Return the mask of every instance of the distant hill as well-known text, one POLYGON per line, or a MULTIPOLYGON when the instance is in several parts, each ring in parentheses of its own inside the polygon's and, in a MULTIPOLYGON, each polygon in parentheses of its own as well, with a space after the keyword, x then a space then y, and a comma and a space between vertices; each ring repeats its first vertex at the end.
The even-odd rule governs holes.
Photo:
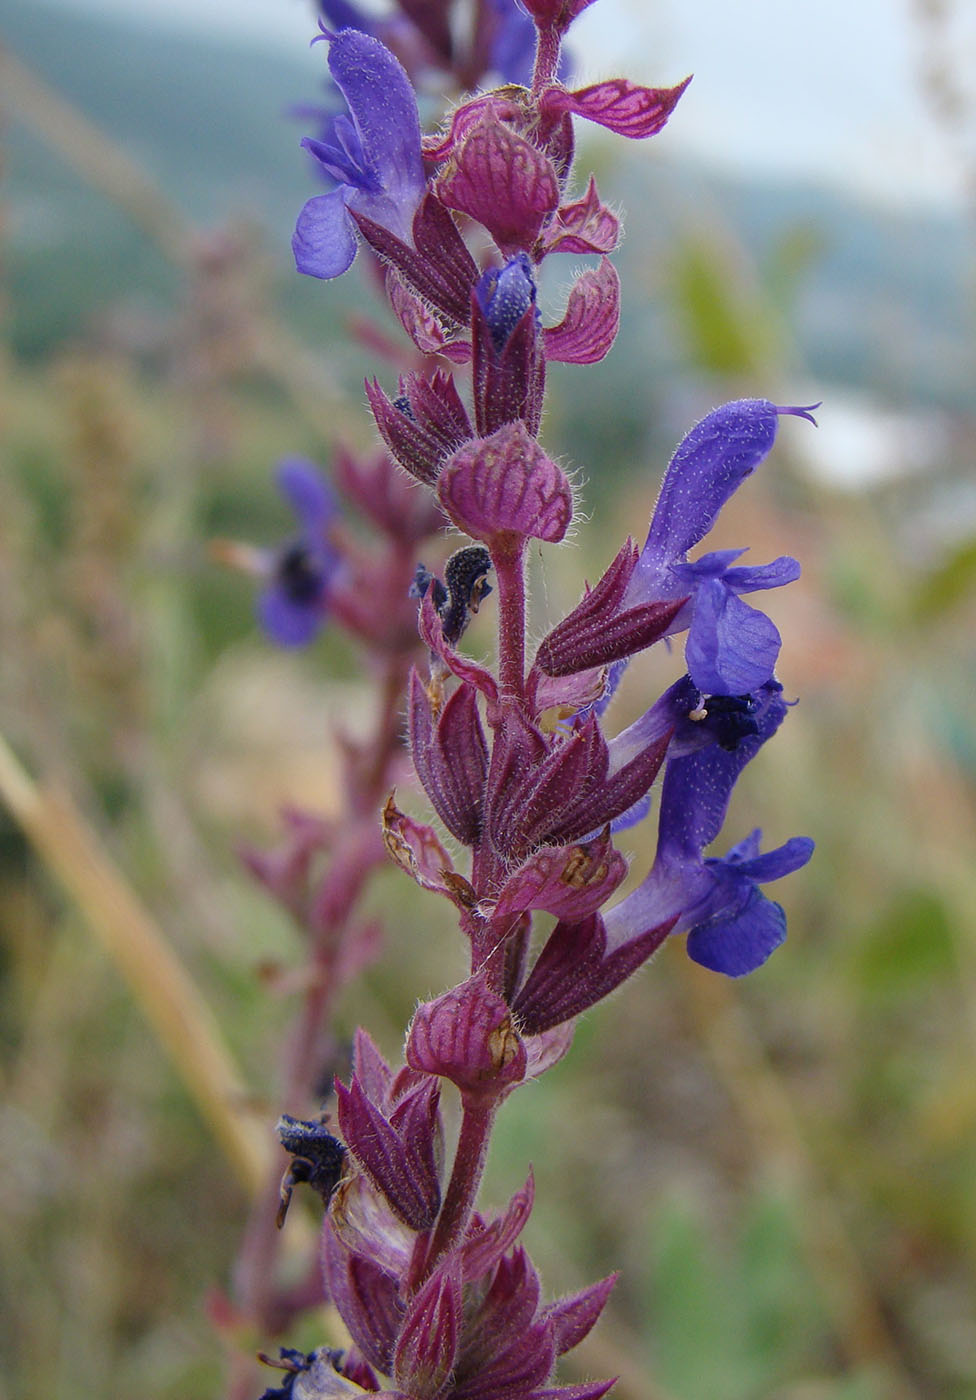
POLYGON ((37 0, 0 0, 0 38, 41 76, 111 134, 191 215, 208 222, 236 210, 257 214, 272 228, 287 229, 295 203, 309 190, 308 173, 297 144, 304 133, 300 124, 286 116, 291 105, 316 100, 317 75, 326 73, 324 50, 298 51, 293 62, 279 50, 266 52, 242 42, 227 44, 151 27, 149 23, 81 13, 37 0))
MULTIPOLYGON (((628 317, 614 365, 618 395, 638 392, 649 363, 678 371, 688 352, 677 345, 674 309, 662 311, 677 256, 700 241, 706 257, 730 243, 728 281, 736 294, 736 243, 758 258, 764 299, 785 309, 804 359, 818 376, 870 387, 891 399, 964 407, 970 403, 973 371, 969 238, 962 220, 878 212, 821 189, 727 180, 700 170, 673 167, 641 145, 619 144, 601 185, 640 233, 626 240, 620 258, 625 284, 642 313, 628 317)), ((188 215, 208 226, 234 215, 263 225, 292 315, 321 330, 321 306, 290 273, 288 241, 295 215, 316 184, 298 144, 303 128, 286 115, 292 104, 316 100, 321 61, 302 52, 292 61, 281 53, 150 29, 134 21, 87 17, 37 0, 0 3, 0 37, 11 49, 118 141, 188 215)), ((5 191, 8 296, 15 350, 41 355, 115 298, 158 309, 172 303, 176 281, 162 259, 128 221, 15 122, 8 128, 5 191)), ((328 293, 339 306, 354 294, 345 286, 328 293)))
MULTIPOLYGON (((299 147, 303 127, 287 115, 293 104, 317 100, 317 74, 325 68, 302 52, 293 64, 279 54, 157 30, 137 22, 89 16, 34 0, 0 0, 0 41, 114 139, 189 217, 208 228, 234 217, 264 226, 269 252, 285 274, 291 268, 289 238, 297 210, 315 187, 308 160, 299 147)), ((177 281, 163 258, 117 208, 79 179, 58 155, 14 120, 5 133, 6 274, 15 348, 28 355, 42 354, 64 336, 74 334, 103 306, 124 296, 137 310, 171 306, 177 281)))

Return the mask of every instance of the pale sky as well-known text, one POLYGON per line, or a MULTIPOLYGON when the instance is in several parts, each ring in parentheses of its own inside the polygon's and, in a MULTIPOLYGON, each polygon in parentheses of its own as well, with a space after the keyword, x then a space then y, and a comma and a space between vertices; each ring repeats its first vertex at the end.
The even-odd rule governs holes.
MULTIPOLYGON (((669 128, 666 142, 675 156, 688 153, 724 169, 774 173, 826 182, 898 205, 938 204, 959 207, 962 201, 965 131, 949 136, 937 124, 921 91, 921 72, 929 41, 919 16, 921 0, 715 0, 598 0, 574 27, 571 38, 583 80, 623 73, 656 86, 674 82, 694 70, 695 78, 669 128)), ((315 28, 310 0, 59 0, 74 9, 113 11, 167 26, 231 34, 278 45, 301 57, 315 28)), ((969 104, 962 123, 969 128, 970 157, 976 156, 976 7, 971 0, 949 0, 950 24, 941 47, 969 104)), ((325 65, 322 49, 307 57, 325 65)), ((31 0, 0 0, 0 5, 26 3, 31 0)))

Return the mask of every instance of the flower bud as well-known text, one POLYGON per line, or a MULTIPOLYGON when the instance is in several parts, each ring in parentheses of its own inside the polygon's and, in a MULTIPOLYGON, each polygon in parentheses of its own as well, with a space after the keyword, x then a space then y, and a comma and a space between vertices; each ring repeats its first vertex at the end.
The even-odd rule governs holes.
POLYGON ((502 269, 490 268, 480 277, 475 287, 475 296, 488 325, 496 351, 502 351, 525 312, 536 305, 536 288, 528 256, 522 251, 507 262, 502 269))
POLYGON ((437 488, 441 504, 456 524, 468 534, 489 544, 498 534, 511 533, 555 543, 563 539, 572 517, 572 490, 564 471, 546 455, 521 422, 507 424, 489 437, 473 440, 450 458, 442 472, 437 488))
POLYGON ((394 1362, 394 1379, 406 1394, 419 1400, 433 1400, 442 1393, 454 1366, 462 1325, 462 1294, 457 1261, 453 1260, 427 1280, 411 1301, 398 1338, 394 1362))
POLYGON ((482 973, 477 975, 433 1001, 420 1006, 414 1016, 407 1038, 406 1060, 414 1069, 448 1078, 466 1095, 479 1099, 499 1098, 525 1076, 526 1051, 513 1025, 511 1014, 503 998, 490 990, 482 973))
POLYGON ((559 186, 553 165, 541 151, 488 111, 455 152, 449 173, 439 179, 437 187, 438 196, 445 205, 469 215, 484 226, 503 252, 532 246, 546 217, 558 207, 559 186))

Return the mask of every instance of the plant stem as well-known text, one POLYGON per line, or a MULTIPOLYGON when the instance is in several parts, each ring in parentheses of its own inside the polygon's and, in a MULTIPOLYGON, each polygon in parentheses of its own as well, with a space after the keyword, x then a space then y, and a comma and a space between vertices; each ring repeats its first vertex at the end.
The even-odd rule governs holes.
POLYGON ((506 535, 501 542, 496 541, 491 550, 498 591, 498 672, 502 696, 522 701, 524 696, 526 610, 525 605, 524 558, 525 541, 522 536, 506 535))
POLYGON ((439 1258, 459 1240, 467 1224, 482 1177, 495 1109, 494 1103, 476 1103, 466 1099, 451 1177, 425 1259, 420 1283, 431 1274, 439 1258))
POLYGON ((536 96, 547 86, 554 81, 557 73, 561 44, 561 37, 555 28, 539 28, 538 33, 537 44, 531 92, 536 96))
MULTIPOLYGON (((339 989, 336 968, 356 905, 374 870, 386 860, 375 811, 391 779, 391 769, 399 747, 400 704, 405 682, 406 660, 397 657, 388 664, 384 677, 382 699, 372 740, 361 750, 363 762, 355 762, 348 778, 347 806, 355 815, 341 840, 315 900, 312 937, 308 955, 306 990, 289 1033, 281 1074, 280 1111, 304 1118, 313 1106, 327 1053, 327 1035, 334 999, 339 989)), ((265 1330, 276 1331, 276 1266, 282 1238, 276 1223, 280 1179, 290 1159, 275 1142, 274 1161, 253 1203, 233 1272, 236 1301, 250 1318, 258 1320, 265 1330)))

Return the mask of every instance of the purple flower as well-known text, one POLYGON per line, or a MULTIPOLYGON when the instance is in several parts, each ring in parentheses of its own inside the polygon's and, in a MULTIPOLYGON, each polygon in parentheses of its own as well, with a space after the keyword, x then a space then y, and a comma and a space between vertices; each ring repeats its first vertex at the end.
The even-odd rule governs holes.
POLYGON ((687 950, 690 957, 702 966, 734 976, 744 975, 760 965, 786 938, 786 918, 782 907, 762 894, 758 885, 781 878, 804 866, 812 855, 814 844, 810 838, 796 837, 764 855, 758 851, 762 832, 757 827, 746 839, 730 849, 725 858, 708 858, 705 867, 712 882, 711 887, 691 915, 695 921, 687 939, 687 950))
POLYGON ((271 640, 285 646, 302 646, 312 641, 325 620, 330 590, 340 562, 338 553, 328 539, 328 531, 337 513, 337 506, 332 492, 313 463, 295 458, 280 462, 276 474, 276 484, 294 511, 300 526, 300 533, 285 544, 268 562, 268 582, 257 602, 258 617, 271 640))
POLYGON ((744 550, 718 550, 689 563, 686 553, 709 532, 725 502, 767 456, 775 440, 779 415, 789 413, 813 420, 806 408, 780 408, 765 400, 740 400, 721 406, 702 419, 685 437, 669 463, 644 546, 624 599, 629 608, 643 602, 687 597, 688 601, 672 622, 671 632, 689 631, 686 649, 687 668, 695 684, 704 694, 742 695, 756 690, 772 677, 781 644, 780 632, 766 615, 743 602, 740 595, 789 583, 800 575, 799 563, 786 555, 764 566, 732 567, 744 550))
POLYGON ((338 187, 307 202, 299 217, 292 243, 298 271, 320 278, 338 277, 349 268, 356 254, 356 227, 349 210, 362 214, 407 243, 411 242, 412 219, 426 186, 421 150, 420 126, 416 99, 405 70, 393 55, 378 39, 357 29, 341 29, 330 42, 328 64, 334 80, 346 100, 350 115, 335 118, 331 143, 305 137, 303 144, 319 161, 338 187))
MULTIPOLYGON (((703 858, 703 851, 719 834, 736 779, 764 742, 776 732, 787 711, 780 684, 770 680, 752 697, 741 697, 740 717, 734 722, 720 699, 715 717, 708 713, 708 699, 675 728, 677 743, 668 762, 662 789, 658 846, 654 866, 643 884, 604 916, 609 946, 625 944, 649 929, 674 918, 673 932, 689 931, 687 950, 694 961, 731 976, 741 976, 759 967, 786 937, 785 911, 762 894, 758 885, 780 878, 804 865, 812 855, 813 841, 799 836, 763 856, 759 854, 760 831, 754 831, 723 858, 703 858), (688 730, 699 724, 715 740, 690 752, 688 730)), ((682 681, 667 694, 674 703, 682 681)))

